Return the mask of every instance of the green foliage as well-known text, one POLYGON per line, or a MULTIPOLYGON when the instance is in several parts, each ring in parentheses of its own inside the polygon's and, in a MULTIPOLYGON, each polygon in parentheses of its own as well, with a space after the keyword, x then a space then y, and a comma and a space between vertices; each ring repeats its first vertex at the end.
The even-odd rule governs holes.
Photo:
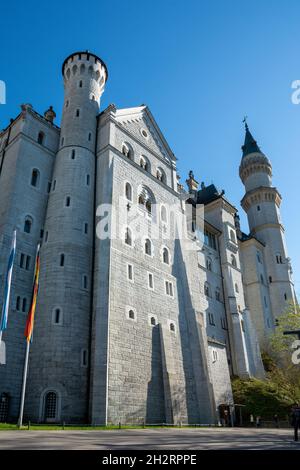
POLYGON ((287 353, 291 351, 291 345, 297 338, 297 336, 291 335, 283 335, 284 331, 296 330, 300 330, 300 309, 299 305, 296 306, 290 303, 286 310, 277 320, 277 325, 273 333, 270 337, 270 345, 272 353, 287 353))

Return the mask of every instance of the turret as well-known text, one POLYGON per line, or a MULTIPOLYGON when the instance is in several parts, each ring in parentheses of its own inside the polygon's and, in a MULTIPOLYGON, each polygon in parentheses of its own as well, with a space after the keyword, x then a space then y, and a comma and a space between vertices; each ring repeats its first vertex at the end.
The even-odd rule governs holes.
POLYGON ((29 381, 32 390, 27 393, 31 396, 32 416, 40 409, 39 419, 44 420, 62 421, 67 416, 75 422, 87 422, 88 409, 89 357, 93 280, 94 203, 95 183, 95 153, 97 121, 101 97, 107 77, 107 68, 100 58, 88 52, 76 52, 65 59, 62 69, 65 92, 59 150, 56 156, 44 230, 44 237, 41 255, 41 271, 39 296, 36 319, 35 340, 32 351, 31 377, 29 381), (54 416, 50 416, 49 400, 56 403, 54 416), (50 389, 52 394, 49 399, 48 393, 50 389))
POLYGON ((272 186, 272 167, 270 161, 261 150, 251 133, 246 122, 245 124, 245 140, 242 149, 242 158, 239 170, 240 177, 245 187, 246 192, 241 202, 243 208, 247 214, 250 231, 250 235, 254 236, 265 246, 264 255, 267 273, 267 279, 262 279, 262 282, 269 284, 273 316, 276 317, 282 313, 287 306, 288 301, 294 301, 294 290, 291 278, 290 265, 288 261, 286 244, 284 234, 284 228, 281 221, 280 210, 281 196, 277 189, 272 186))

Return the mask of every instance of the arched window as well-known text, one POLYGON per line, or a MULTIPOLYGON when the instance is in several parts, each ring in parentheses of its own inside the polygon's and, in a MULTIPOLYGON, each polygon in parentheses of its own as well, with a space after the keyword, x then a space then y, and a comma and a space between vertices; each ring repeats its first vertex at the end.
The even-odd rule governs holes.
POLYGON ((208 271, 212 271, 212 262, 211 258, 208 257, 206 260, 206 267, 208 271))
POLYGON ((132 246, 132 235, 131 231, 127 226, 125 233, 125 244, 130 245, 128 246, 132 246))
POLYGON ((28 216, 25 218, 24 227, 24 232, 29 234, 30 233, 31 233, 33 222, 32 218, 28 216))
POLYGON ((146 202, 145 206, 148 213, 149 214, 151 214, 152 210, 152 205, 150 200, 149 198, 146 202))
POLYGON ((150 172, 150 165, 149 161, 146 157, 142 156, 141 155, 140 162, 140 167, 144 169, 145 171, 150 172))
POLYGON ((237 267, 237 264, 235 256, 232 254, 231 257, 231 264, 233 267, 237 267))
POLYGON ((152 245, 150 239, 146 239, 145 244, 145 254, 146 254, 151 256, 152 252, 152 245))
POLYGON ((163 249, 162 255, 163 261, 165 264, 169 264, 170 261, 169 256, 169 252, 167 248, 165 246, 163 249))
POLYGON ((238 293, 239 293, 239 290, 238 285, 239 284, 235 283, 235 292, 238 293))
POLYGON ((82 88, 83 84, 82 80, 80 80, 79 83, 79 87, 82 88))
POLYGON ((57 405, 58 401, 57 397, 57 393, 53 391, 51 391, 46 394, 45 399, 45 421, 48 422, 55 421, 57 416, 57 405))
POLYGON ((161 218, 162 222, 167 223, 167 211, 165 206, 161 206, 161 218))
POLYGON ((127 182, 125 186, 125 196, 127 200, 132 201, 132 186, 127 182))
POLYGON ((134 320, 135 318, 135 314, 133 310, 129 310, 128 315, 129 319, 130 319, 134 320))
POLYGON ((45 136, 43 132, 41 130, 38 135, 38 139, 37 140, 38 144, 43 145, 44 143, 44 138, 45 136))
POLYGON ((53 311, 53 324, 57 324, 61 325, 62 323, 62 313, 61 309, 57 307, 53 311))
POLYGON ((122 154, 128 158, 131 159, 133 159, 133 151, 131 146, 127 143, 123 143, 122 146, 122 154))
POLYGON ((172 321, 169 325, 170 330, 171 332, 175 332, 175 325, 172 321))
POLYGON ((157 168, 156 176, 158 180, 164 183, 166 183, 166 175, 163 169, 161 168, 157 168))
POLYGON ((39 184, 40 177, 40 173, 38 169, 33 169, 32 171, 31 180, 31 184, 33 187, 37 187, 39 184))
POLYGON ((155 326, 156 325, 156 321, 155 317, 151 317, 151 318, 150 322, 152 326, 155 326))

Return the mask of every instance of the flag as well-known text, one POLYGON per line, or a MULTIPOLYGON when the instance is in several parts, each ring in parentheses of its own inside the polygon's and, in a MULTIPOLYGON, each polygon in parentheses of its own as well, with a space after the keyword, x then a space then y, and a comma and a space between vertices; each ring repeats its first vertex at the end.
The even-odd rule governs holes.
POLYGON ((33 289, 31 303, 28 315, 24 334, 27 339, 28 343, 31 340, 33 331, 34 323, 35 312, 37 299, 39 282, 40 262, 40 245, 38 245, 36 257, 35 269, 34 276, 33 289))
POLYGON ((12 274, 14 261, 16 250, 16 231, 14 231, 13 236, 10 254, 8 264, 5 282, 4 298, 2 310, 0 328, 0 332, 4 331, 7 327, 9 305, 11 288, 12 274))

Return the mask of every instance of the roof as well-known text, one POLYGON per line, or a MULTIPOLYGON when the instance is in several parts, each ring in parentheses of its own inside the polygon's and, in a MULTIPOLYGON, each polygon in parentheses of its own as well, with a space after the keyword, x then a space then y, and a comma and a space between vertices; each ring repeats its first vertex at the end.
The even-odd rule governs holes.
POLYGON ((255 140, 252 135, 246 122, 245 124, 245 136, 244 145, 242 146, 243 156, 244 157, 247 155, 251 153, 255 153, 256 152, 261 153, 261 151, 255 140))
POLYGON ((206 204, 215 200, 218 199, 224 195, 224 189, 220 192, 213 183, 210 186, 204 187, 200 190, 197 193, 197 203, 200 204, 206 204))

